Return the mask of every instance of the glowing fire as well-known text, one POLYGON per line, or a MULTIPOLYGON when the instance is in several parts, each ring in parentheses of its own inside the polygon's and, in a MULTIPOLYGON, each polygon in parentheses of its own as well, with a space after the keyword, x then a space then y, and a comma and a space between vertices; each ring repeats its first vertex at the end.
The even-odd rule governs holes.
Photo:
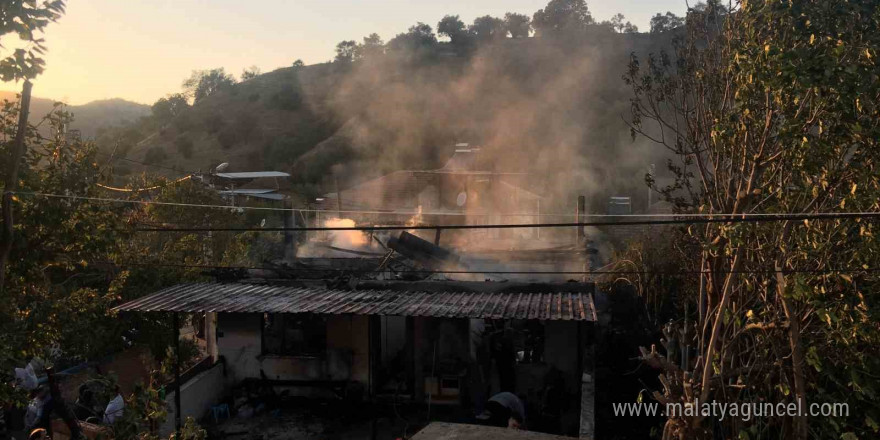
MULTIPOLYGON (((344 230, 340 231, 330 231, 333 246, 350 249, 361 247, 367 245, 368 238, 363 232, 353 230, 349 231, 344 230)), ((324 221, 324 227, 356 227, 355 221, 351 219, 332 218, 324 221)))

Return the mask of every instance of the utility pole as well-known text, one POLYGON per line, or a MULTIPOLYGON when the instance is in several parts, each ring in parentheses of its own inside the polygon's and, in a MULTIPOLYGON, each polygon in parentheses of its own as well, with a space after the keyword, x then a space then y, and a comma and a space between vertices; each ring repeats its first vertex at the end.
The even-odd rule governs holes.
POLYGON ((6 268, 13 243, 14 233, 12 197, 13 192, 17 190, 19 169, 26 149, 25 142, 32 88, 32 84, 29 80, 25 80, 21 94, 18 125, 9 162, 9 168, 6 178, 2 200, 3 229, 0 238, 0 292, 5 292, 6 268))

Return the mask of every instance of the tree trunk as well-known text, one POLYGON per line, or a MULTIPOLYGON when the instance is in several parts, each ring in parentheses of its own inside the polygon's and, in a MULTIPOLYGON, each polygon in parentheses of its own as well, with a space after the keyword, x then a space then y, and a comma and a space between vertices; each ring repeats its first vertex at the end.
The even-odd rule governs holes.
MULTIPOLYGON (((788 339, 791 351, 792 372, 794 381, 794 393, 801 412, 806 406, 805 380, 803 369, 804 358, 802 348, 800 341, 800 324, 798 314, 793 310, 793 306, 785 296, 786 282, 782 272, 781 262, 777 260, 775 267, 777 283, 777 294, 782 304, 787 319, 789 323, 788 334, 788 339)), ((796 416, 793 422, 794 432, 794 438, 798 440, 806 440, 808 437, 808 422, 805 415, 801 414, 796 416)))
POLYGON ((25 142, 32 86, 31 82, 26 80, 23 85, 20 103, 18 127, 9 159, 9 167, 5 182, 2 203, 3 228, 0 237, 0 293, 5 292, 6 268, 13 243, 14 233, 12 198, 14 190, 17 190, 19 169, 26 149, 25 142))

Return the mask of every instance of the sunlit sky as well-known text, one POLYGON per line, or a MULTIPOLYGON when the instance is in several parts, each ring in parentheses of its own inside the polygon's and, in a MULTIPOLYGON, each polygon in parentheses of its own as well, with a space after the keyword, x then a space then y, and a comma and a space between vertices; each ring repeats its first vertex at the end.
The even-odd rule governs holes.
MULTIPOLYGON (((59 100, 76 105, 99 99, 121 98, 148 104, 167 94, 179 91, 181 83, 194 69, 222 67, 238 77, 244 68, 255 65, 265 72, 288 66, 299 57, 308 65, 333 59, 336 42, 350 39, 361 40, 363 36, 376 32, 386 41, 420 20, 433 26, 446 14, 458 14, 466 24, 481 15, 503 16, 506 11, 531 14, 545 6, 548 0, 376 0, 368 1, 344 0, 330 1, 306 0, 68 0, 67 13, 56 23, 50 25, 44 34, 48 47, 46 72, 34 81, 34 95, 59 100)), ((685 0, 588 0, 590 11, 596 20, 604 20, 619 12, 643 31, 648 31, 650 17, 656 13, 670 11, 682 16, 686 8, 685 0)), ((1 90, 20 90, 20 84, 0 83, 1 90)), ((8 49, 0 49, 0 55, 8 56, 8 49)))

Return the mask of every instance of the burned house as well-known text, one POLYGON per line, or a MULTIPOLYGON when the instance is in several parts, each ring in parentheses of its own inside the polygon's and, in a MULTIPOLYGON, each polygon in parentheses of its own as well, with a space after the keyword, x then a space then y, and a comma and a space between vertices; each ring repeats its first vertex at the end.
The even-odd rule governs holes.
POLYGON ((392 399, 412 405, 456 406, 476 415, 494 392, 509 391, 523 397, 528 407, 530 429, 573 435, 592 432, 592 404, 581 404, 592 399, 592 365, 590 341, 596 316, 592 283, 517 283, 432 281, 412 282, 365 281, 353 288, 329 288, 322 281, 251 281, 230 283, 198 283, 173 286, 116 308, 120 311, 206 314, 209 356, 215 361, 222 361, 224 374, 206 372, 181 386, 181 413, 200 416, 222 399, 223 391, 243 382, 256 381, 300 395, 336 397, 365 401, 392 399))
MULTIPOLYGON (((457 144, 453 154, 442 168, 431 170, 400 170, 323 196, 317 206, 327 216, 351 218, 360 223, 395 224, 468 224, 535 223, 540 221, 542 196, 525 188, 526 174, 495 171, 481 155, 479 147, 470 147, 466 144, 457 144)), ((490 230, 450 233, 470 239, 459 245, 476 244, 487 238, 534 238, 540 236, 537 229, 490 230)))

